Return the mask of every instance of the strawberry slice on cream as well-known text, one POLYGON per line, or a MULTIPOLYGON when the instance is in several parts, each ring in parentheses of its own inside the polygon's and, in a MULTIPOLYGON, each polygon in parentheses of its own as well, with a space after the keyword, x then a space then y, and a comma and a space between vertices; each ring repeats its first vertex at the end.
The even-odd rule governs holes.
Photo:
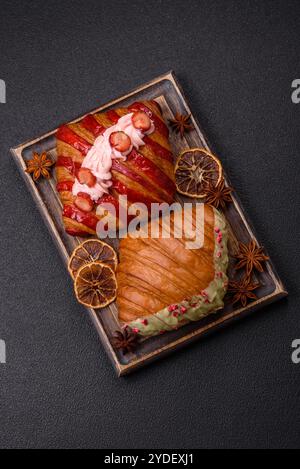
POLYGON ((82 193, 79 193, 75 199, 74 203, 76 206, 78 208, 84 212, 90 212, 92 211, 94 207, 94 203, 89 195, 85 193, 81 192, 82 193))
POLYGON ((134 112, 132 116, 132 123, 135 128, 140 130, 144 132, 146 132, 150 130, 152 122, 151 122, 150 118, 145 112, 141 111, 136 111, 138 112, 134 112))
POLYGON ((130 137, 124 132, 122 131, 117 131, 110 134, 109 141, 112 147, 119 152, 124 154, 129 151, 128 150, 132 149, 132 145, 130 137))
POLYGON ((95 186, 97 181, 97 179, 95 175, 93 174, 89 168, 82 167, 78 170, 77 177, 77 178, 80 183, 81 184, 85 184, 89 187, 91 188, 95 186))

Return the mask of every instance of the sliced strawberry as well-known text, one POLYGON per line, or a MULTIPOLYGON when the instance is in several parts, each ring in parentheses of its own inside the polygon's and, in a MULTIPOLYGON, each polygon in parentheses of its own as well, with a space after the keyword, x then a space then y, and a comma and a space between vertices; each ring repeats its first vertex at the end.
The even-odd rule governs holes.
POLYGON ((112 133, 109 140, 112 147, 116 149, 118 151, 122 153, 122 152, 126 152, 130 148, 131 144, 131 140, 130 138, 125 132, 121 131, 117 131, 112 133))
POLYGON ((145 112, 141 111, 135 111, 132 117, 132 121, 133 125, 135 128, 140 130, 145 131, 149 130, 151 126, 151 121, 149 117, 145 112))
POLYGON ((77 176, 78 181, 82 184, 86 184, 87 186, 91 188, 94 187, 97 181, 97 179, 96 178, 88 168, 81 167, 78 171, 77 176))
MULTIPOLYGON (((162 116, 158 114, 157 114, 143 103, 141 102, 136 102, 127 107, 131 112, 142 111, 146 113, 152 121, 155 127, 155 130, 159 132, 164 137, 168 138, 169 132, 168 128, 161 118, 162 116)), ((154 108, 157 110, 157 107, 154 108)))
POLYGON ((90 212, 93 210, 94 204, 94 203, 89 195, 85 193, 81 192, 79 192, 74 202, 76 206, 76 207, 85 212, 90 212))

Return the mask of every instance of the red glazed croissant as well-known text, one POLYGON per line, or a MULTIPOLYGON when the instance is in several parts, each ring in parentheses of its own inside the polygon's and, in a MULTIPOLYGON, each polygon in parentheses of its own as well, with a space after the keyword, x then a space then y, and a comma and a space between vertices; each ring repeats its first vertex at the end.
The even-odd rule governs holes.
MULTIPOLYGON (((96 235, 96 227, 100 217, 96 215, 97 206, 109 202, 115 207, 116 218, 118 215, 118 201, 120 195, 127 195, 128 205, 136 202, 143 203, 149 208, 152 202, 163 202, 172 203, 175 190, 173 170, 173 159, 168 138, 168 129, 163 119, 159 105, 154 101, 134 102, 127 108, 120 108, 101 113, 86 116, 78 122, 61 126, 57 133, 57 160, 56 167, 57 187, 63 206, 63 219, 66 231, 71 235, 78 236, 96 235), (106 130, 116 124, 121 117, 134 112, 136 116, 135 126, 143 126, 143 115, 150 119, 153 126, 152 133, 143 135, 143 144, 138 148, 132 147, 124 159, 113 159, 111 170, 111 184, 108 190, 97 200, 92 201, 89 195, 85 193, 79 193, 76 198, 74 194, 74 184, 77 178, 83 183, 91 187, 94 183, 93 176, 87 170, 83 171, 82 165, 85 158, 94 144, 97 137, 101 136, 106 130)), ((117 149, 122 149, 119 135, 112 135, 110 140, 111 144, 115 144, 117 149)))

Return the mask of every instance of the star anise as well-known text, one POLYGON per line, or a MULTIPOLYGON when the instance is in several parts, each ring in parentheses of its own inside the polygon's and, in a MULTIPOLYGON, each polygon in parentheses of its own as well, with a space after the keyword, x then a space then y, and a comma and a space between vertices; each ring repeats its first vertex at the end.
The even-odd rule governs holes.
POLYGON ((230 295, 231 293, 232 299, 232 304, 241 303, 243 307, 247 306, 248 300, 254 300, 258 299, 254 291, 261 286, 259 285, 261 284, 252 282, 252 280, 246 277, 239 281, 230 281, 228 287, 228 291, 230 295))
POLYGON ((47 153, 45 152, 44 152, 40 155, 36 152, 33 153, 33 158, 27 162, 27 167, 26 172, 30 174, 33 174, 33 180, 36 181, 42 176, 47 179, 51 178, 50 177, 50 169, 54 164, 54 163, 51 159, 47 157, 47 153))
POLYGON ((183 138, 185 132, 187 132, 194 128, 192 124, 190 123, 190 119, 191 115, 185 115, 178 113, 177 112, 174 119, 169 119, 169 124, 173 130, 177 133, 179 133, 181 138, 183 138))
POLYGON ((206 204, 213 206, 218 209, 220 207, 224 209, 227 203, 232 203, 232 198, 231 193, 233 192, 233 188, 225 185, 224 178, 216 185, 210 183, 207 187, 205 191, 206 195, 206 204))
POLYGON ((252 241, 248 244, 239 243, 239 250, 238 254, 234 256, 239 262, 237 264, 234 269, 238 270, 244 268, 246 269, 246 276, 250 277, 252 272, 254 269, 260 272, 263 272, 263 265, 261 264, 270 259, 263 252, 263 247, 258 246, 255 240, 250 240, 252 241))
POLYGON ((120 331, 115 331, 114 335, 112 339, 112 343, 115 348, 122 351, 125 354, 132 352, 136 349, 138 342, 138 337, 137 333, 133 332, 130 328, 126 327, 122 332, 120 331))

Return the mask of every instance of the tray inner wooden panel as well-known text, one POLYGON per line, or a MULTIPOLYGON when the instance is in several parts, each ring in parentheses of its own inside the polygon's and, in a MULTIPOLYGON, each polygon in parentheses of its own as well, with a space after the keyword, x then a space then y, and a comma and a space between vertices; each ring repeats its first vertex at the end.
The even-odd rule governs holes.
MULTIPOLYGON (((115 330, 119 328, 117 306, 113 304, 98 312, 93 310, 94 323, 98 321, 106 336, 105 344, 109 354, 113 355, 114 364, 128 369, 160 353, 167 348, 171 349, 179 346, 193 337, 205 332, 244 312, 249 308, 253 309, 271 301, 285 294, 283 287, 271 263, 267 263, 267 270, 257 277, 262 286, 258 292, 259 300, 244 308, 234 308, 228 301, 223 310, 196 323, 190 324, 172 332, 146 340, 139 347, 136 353, 124 356, 120 353, 113 350, 110 343, 110 339, 115 330)), ((62 206, 56 190, 56 182, 54 178, 49 181, 43 180, 34 188, 25 174, 26 181, 35 198, 48 225, 65 263, 67 263, 69 256, 77 245, 82 242, 82 238, 73 238, 65 233, 61 216, 62 206)), ((156 82, 152 85, 120 100, 114 105, 103 107, 103 111, 115 106, 125 106, 134 100, 156 99, 163 111, 163 115, 166 120, 173 118, 176 112, 189 113, 188 105, 173 79, 166 78, 156 82)), ((245 215, 237 196, 235 195, 233 204, 229 205, 225 214, 227 219, 230 235, 229 246, 231 254, 235 252, 238 242, 249 242, 255 235, 245 215)), ((182 140, 178 134, 170 132, 170 140, 175 159, 184 150, 189 147, 200 147, 210 150, 196 120, 192 117, 195 129, 185 135, 182 140)), ((55 132, 50 134, 22 147, 21 156, 17 164, 25 169, 25 161, 31 158, 33 151, 41 152, 46 150, 53 160, 56 160, 55 132)), ((107 240, 114 248, 118 250, 118 240, 107 240)), ((177 196, 178 201, 184 202, 184 198, 177 196)), ((233 271, 231 266, 229 271, 231 276, 233 271)), ((18 148, 14 152, 18 154, 18 148)))

